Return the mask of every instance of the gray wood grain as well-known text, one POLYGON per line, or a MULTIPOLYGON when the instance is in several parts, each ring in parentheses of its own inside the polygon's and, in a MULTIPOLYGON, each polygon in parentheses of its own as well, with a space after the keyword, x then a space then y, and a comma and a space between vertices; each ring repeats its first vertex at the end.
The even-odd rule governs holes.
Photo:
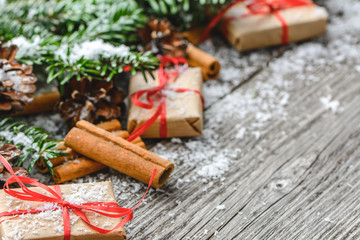
MULTIPOLYGON (((256 114, 252 114, 242 119, 224 119, 220 122, 211 118, 229 101, 226 97, 209 108, 205 114, 207 120, 204 127, 214 130, 219 136, 216 152, 224 148, 233 149, 242 148, 243 152, 239 158, 235 157, 224 181, 216 181, 209 187, 200 181, 192 181, 179 190, 175 187, 176 179, 196 176, 196 167, 192 168, 184 165, 178 165, 173 176, 162 192, 152 194, 151 204, 141 207, 136 213, 136 217, 128 228, 133 239, 206 239, 210 238, 229 239, 260 239, 269 238, 292 239, 307 239, 337 237, 358 237, 359 213, 357 179, 359 152, 360 110, 357 106, 360 101, 360 88, 359 75, 351 66, 329 67, 317 67, 312 73, 322 80, 307 85, 295 76, 291 81, 295 84, 290 91, 291 99, 285 109, 287 114, 286 121, 282 118, 275 118, 264 125, 260 139, 248 137, 241 140, 235 140, 230 132, 238 125, 249 126, 256 121, 256 114), (341 102, 344 108, 341 113, 334 114, 324 108, 318 99, 328 93, 329 89, 333 97, 341 102), (217 205, 225 205, 225 210, 216 210, 217 205)), ((266 69, 228 96, 252 89, 258 83, 266 84, 273 73, 271 69, 266 69)), ((164 141, 167 151, 181 151, 182 147, 164 141)))
MULTIPOLYGON (((201 46, 218 57, 224 68, 219 80, 205 83, 206 108, 204 114, 205 123, 203 136, 198 138, 156 141, 149 141, 150 150, 175 162, 175 170, 167 184, 160 190, 151 189, 143 204, 135 210, 134 218, 126 227, 128 239, 360 239, 360 190, 359 186, 360 152, 360 72, 355 69, 360 63, 352 58, 333 60, 328 57, 336 57, 337 45, 333 43, 340 37, 332 32, 328 36, 288 46, 242 53, 238 53, 220 39, 215 39, 215 47, 201 46), (217 158, 228 163, 229 168, 213 179, 201 175, 198 171, 217 162, 217 158), (329 96, 340 103, 339 111, 335 113, 324 107, 319 98, 329 96), (286 68, 293 69, 287 72, 286 68)), ((95 181, 112 180, 118 201, 121 206, 130 207, 136 205, 145 189, 144 185, 115 171, 107 169, 78 181, 95 181), (134 184, 134 192, 125 192, 132 188, 125 186, 134 184)), ((339 12, 334 8, 332 16, 339 12)))
MULTIPOLYGON (((215 40, 216 49, 203 45, 204 49, 216 52, 225 67, 219 81, 205 83, 205 96, 208 101, 205 116, 204 137, 190 139, 155 141, 151 144, 151 150, 175 162, 176 166, 174 173, 162 190, 150 191, 145 204, 135 210, 135 218, 126 227, 129 239, 359 239, 360 213, 359 201, 360 117, 360 74, 355 68, 360 63, 350 58, 341 58, 342 51, 347 50, 349 55, 356 55, 356 49, 346 48, 337 51, 336 39, 343 37, 330 31, 330 35, 308 42, 295 44, 286 49, 276 48, 241 54, 237 53, 219 40, 215 40), (229 169, 218 178, 211 179, 202 177, 198 171, 215 162, 217 156, 229 162, 229 169), (339 112, 333 113, 322 104, 320 98, 329 96, 340 103, 339 112), (243 137, 239 131, 242 127, 246 130, 243 137), (287 74, 285 68, 293 68, 287 74), (220 91, 208 91, 212 88, 220 91)), ((118 194, 118 203, 132 207, 139 199, 133 196, 123 202, 118 194)), ((124 180, 120 174, 112 173, 113 178, 124 180)), ((334 17, 339 11, 334 8, 331 13, 334 17)))

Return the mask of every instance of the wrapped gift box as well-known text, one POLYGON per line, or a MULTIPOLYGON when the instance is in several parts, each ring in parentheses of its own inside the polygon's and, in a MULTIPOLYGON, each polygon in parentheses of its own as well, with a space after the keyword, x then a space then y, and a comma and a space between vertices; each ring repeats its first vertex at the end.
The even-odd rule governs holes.
MULTIPOLYGON (((283 26, 275 14, 262 14, 248 15, 249 11, 244 4, 238 4, 228 10, 223 21, 222 28, 226 38, 237 50, 242 51, 257 48, 282 44, 283 26)), ((324 8, 315 5, 295 7, 290 8, 277 11, 285 21, 288 27, 288 42, 295 42, 315 37, 323 34, 326 32, 326 28, 328 15, 324 8)))
MULTIPOLYGON (((182 72, 176 80, 168 84, 168 90, 163 90, 167 97, 166 100, 166 113, 167 137, 185 137, 198 136, 202 134, 203 122, 203 107, 200 95, 192 91, 182 92, 177 92, 170 90, 180 88, 193 89, 202 92, 202 86, 203 82, 202 73, 200 68, 189 68, 182 72)), ((130 108, 128 120, 128 130, 131 132, 150 118, 154 113, 159 103, 155 103, 153 109, 144 109, 132 104, 130 108)), ((141 73, 138 73, 131 78, 129 90, 130 95, 140 90, 152 88, 158 86, 159 82, 157 77, 154 81, 148 73, 147 78, 147 83, 141 73)), ((160 138, 160 119, 158 118, 145 132, 141 137, 148 138, 160 138)), ((158 76, 157 71, 156 70, 153 75, 158 76)), ((146 101, 144 95, 142 100, 146 101)))
MULTIPOLYGON (((8 217, 1 218, 0 221, 9 218, 13 218, 0 223, 0 234, 1 240, 63 240, 64 236, 62 209, 54 210, 49 210, 54 207, 54 203, 46 203, 23 201, 17 199, 7 194, 2 189, 0 192, 0 212, 15 210, 22 210, 38 208, 44 209, 43 212, 32 214, 23 214, 16 218, 8 217)), ((79 204, 89 202, 116 202, 111 182, 102 182, 98 183, 72 184, 60 186, 64 199, 69 202, 75 204, 79 204)), ((122 240, 126 239, 125 229, 122 227, 112 232, 105 234, 101 234, 95 231, 77 216, 70 211, 71 233, 71 240, 78 240, 82 239, 87 240, 122 240)), ((106 229, 110 229, 116 226, 122 220, 119 218, 109 218, 86 210, 85 214, 92 223, 98 227, 106 229)), ((39 188, 34 187, 29 189, 45 194, 44 190, 39 188)))

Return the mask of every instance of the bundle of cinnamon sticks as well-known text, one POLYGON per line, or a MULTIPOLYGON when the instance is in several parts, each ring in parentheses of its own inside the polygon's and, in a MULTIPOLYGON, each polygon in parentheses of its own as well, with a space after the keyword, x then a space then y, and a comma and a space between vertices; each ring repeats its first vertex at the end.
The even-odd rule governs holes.
MULTIPOLYGON (((51 159, 51 162, 54 167, 54 173, 53 178, 56 183, 61 183, 85 176, 98 171, 106 167, 106 165, 102 164, 80 154, 76 152, 72 149, 64 144, 66 143, 62 141, 58 145, 58 149, 62 150, 69 155, 63 156, 51 159)), ((97 127, 101 128, 112 133, 117 136, 126 139, 129 137, 129 132, 121 130, 121 123, 117 120, 112 120, 97 125, 97 127)), ((47 172, 48 170, 45 163, 43 159, 42 159, 36 163, 38 170, 43 173, 47 172)), ((147 149, 144 143, 140 137, 139 137, 133 141, 133 145, 134 144, 142 148, 147 149)))
MULTIPOLYGON (((57 184, 61 183, 85 176, 100 170, 108 166, 115 169, 144 183, 148 183, 151 177, 153 170, 157 168, 157 173, 151 187, 159 188, 165 184, 174 168, 174 164, 146 150, 145 142, 139 137, 130 142, 125 139, 129 138, 129 132, 121 130, 121 123, 117 120, 113 120, 96 125, 94 125, 86 121, 79 121, 74 128, 70 130, 63 142, 59 143, 58 149, 64 150, 69 155, 53 158, 51 161, 54 167, 53 169, 54 173, 53 178, 57 184)), ((48 171, 44 160, 39 160, 36 165, 40 172, 44 173, 48 171)))
POLYGON ((154 169, 158 169, 152 182, 151 186, 155 188, 160 188, 165 184, 174 168, 174 164, 148 151, 137 144, 132 143, 120 137, 115 134, 105 130, 86 121, 83 120, 76 123, 76 127, 72 128, 65 138, 65 144, 76 152, 99 163, 110 167, 136 179, 144 183, 148 183, 150 180, 154 169))

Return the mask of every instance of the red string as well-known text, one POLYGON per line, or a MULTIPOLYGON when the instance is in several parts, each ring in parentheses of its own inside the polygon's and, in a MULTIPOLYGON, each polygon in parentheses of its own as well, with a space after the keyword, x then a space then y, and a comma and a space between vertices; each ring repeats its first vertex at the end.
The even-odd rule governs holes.
POLYGON ((131 71, 131 67, 132 66, 128 65, 124 67, 123 68, 123 72, 126 72, 131 71))
MULTIPOLYGON (((9 172, 10 172, 11 176, 5 183, 4 188, 4 192, 16 198, 24 201, 43 202, 49 202, 58 204, 53 210, 63 209, 64 235, 64 240, 70 240, 71 234, 71 229, 69 211, 70 210, 77 215, 93 229, 102 234, 106 234, 119 228, 128 222, 133 218, 133 210, 138 207, 145 197, 155 176, 157 170, 155 168, 149 182, 148 187, 144 195, 137 205, 133 209, 119 207, 117 203, 113 202, 98 202, 79 204, 72 204, 66 201, 62 197, 61 190, 58 185, 54 185, 53 189, 43 184, 39 183, 37 179, 26 177, 16 175, 10 165, 1 154, 0 156, 0 161, 9 172), (83 210, 91 211, 110 218, 120 218, 125 217, 112 229, 108 230, 97 227, 91 223, 83 212, 83 210), (41 188, 48 192, 51 196, 44 195, 31 190, 24 185, 27 184, 41 188), (9 184, 16 182, 21 186, 21 191, 16 191, 9 188, 9 184)), ((6 216, 14 216, 11 218, 0 221, 0 225, 4 221, 8 221, 15 218, 23 214, 33 214, 42 212, 45 210, 35 209, 29 209, 27 210, 17 210, 0 212, 0 218, 6 216)))
POLYGON ((131 95, 132 103, 141 108, 148 109, 152 109, 154 105, 153 97, 159 104, 154 114, 146 121, 138 127, 132 132, 130 136, 127 140, 131 142, 132 141, 141 135, 160 117, 160 138, 167 138, 167 130, 166 107, 166 94, 163 90, 178 92, 193 92, 199 95, 201 99, 203 108, 204 108, 204 99, 200 91, 194 89, 180 88, 169 88, 168 84, 179 76, 179 72, 178 68, 180 64, 186 64, 187 62, 184 58, 180 57, 168 56, 160 56, 160 64, 158 73, 159 85, 153 88, 142 90, 136 92, 131 95), (175 69, 165 71, 165 65, 170 64, 174 65, 175 69), (140 99, 145 94, 147 102, 142 102, 140 99))
POLYGON ((244 2, 244 0, 235 0, 220 11, 210 22, 205 29, 200 40, 200 42, 203 42, 207 38, 210 33, 210 32, 218 23, 224 16, 228 11, 229 9, 238 4, 244 2))
POLYGON ((315 4, 308 0, 254 0, 250 1, 240 0, 235 0, 216 15, 205 29, 203 34, 201 38, 201 42, 205 40, 208 36, 212 28, 216 26, 218 23, 235 4, 244 3, 249 12, 240 16, 232 17, 225 18, 223 23, 224 25, 224 33, 227 38, 228 32, 227 26, 229 22, 239 18, 243 18, 255 15, 275 14, 275 16, 281 24, 282 28, 282 44, 285 44, 289 42, 289 28, 287 23, 284 18, 280 15, 279 11, 291 8, 303 6, 311 6, 315 4))

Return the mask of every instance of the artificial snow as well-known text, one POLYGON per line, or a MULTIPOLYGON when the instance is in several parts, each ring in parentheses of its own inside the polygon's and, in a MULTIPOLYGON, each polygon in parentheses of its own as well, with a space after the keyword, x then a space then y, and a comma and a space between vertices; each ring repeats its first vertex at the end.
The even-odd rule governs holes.
POLYGON ((25 59, 31 57, 31 58, 40 56, 39 51, 40 53, 41 48, 40 44, 42 43, 42 40, 40 36, 35 36, 31 39, 27 39, 23 36, 19 36, 12 39, 6 44, 9 45, 15 45, 19 48, 16 54, 16 58, 19 59, 25 59))
POLYGON ((13 132, 5 130, 1 131, 0 132, 0 136, 4 137, 6 140, 10 140, 11 139, 14 145, 19 144, 23 144, 25 150, 33 147, 33 140, 32 138, 27 136, 22 132, 17 133, 17 134, 13 132))
MULTIPOLYGON (((218 80, 204 82, 204 93, 207 109, 204 113, 204 129, 202 137, 155 141, 151 142, 149 150, 175 163, 176 167, 165 188, 165 193, 155 191, 156 195, 177 194, 175 190, 185 188, 195 182, 199 182, 204 185, 202 189, 206 193, 221 183, 221 179, 228 176, 234 161, 241 161, 244 154, 255 154, 254 151, 261 151, 264 147, 263 142, 268 130, 274 122, 286 123, 288 119, 288 111, 291 111, 294 104, 302 104, 293 100, 292 95, 294 89, 312 88, 320 80, 316 71, 329 72, 328 79, 332 78, 331 71, 338 68, 342 68, 345 64, 360 73, 360 47, 358 41, 358 37, 360 33, 360 2, 350 1, 329 0, 324 3, 328 6, 331 17, 326 35, 321 37, 297 44, 292 44, 284 51, 278 51, 280 48, 254 50, 249 53, 240 53, 217 39, 207 41, 199 47, 218 58, 223 67, 218 80), (257 140, 257 147, 247 148, 247 142, 257 140), (244 82, 255 74, 260 77, 255 81, 244 82), (229 126, 223 122, 230 118, 234 125, 229 126), (225 145, 223 133, 229 140, 225 145), (344 14, 338 16, 339 11, 344 14)), ((146 186, 131 178, 110 169, 72 181, 76 182, 92 182, 109 180, 113 182, 116 198, 119 203, 126 203, 140 199, 145 190, 146 186)), ((337 113, 341 110, 343 102, 333 99, 330 86, 322 86, 313 101, 324 105, 325 109, 337 113)), ((79 54, 68 56, 74 61, 82 56, 93 57, 100 57, 101 51, 97 50, 86 52, 83 44, 79 44, 79 54)), ((54 133, 58 134, 61 124, 47 127, 54 133)), ((184 207, 186 201, 178 198, 175 202, 178 208, 184 207)), ((98 44, 90 43, 100 47, 103 43, 93 40, 98 44)), ((67 58, 59 49, 58 55, 67 58)), ((128 229, 134 227, 130 222, 128 229)), ((45 177, 40 181, 49 181, 45 177)), ((155 192, 150 190, 149 196, 155 192)), ((177 214, 173 209, 171 213, 177 214)), ((252 190, 247 193, 252 194, 252 190)))
POLYGON ((226 208, 226 206, 224 205, 218 205, 217 207, 216 205, 216 210, 225 210, 226 208))
MULTIPOLYGON (((13 68, 10 64, 4 64, 2 68, 0 70, 0 81, 6 80, 10 80, 12 81, 14 85, 12 87, 15 91, 19 89, 19 85, 20 86, 23 79, 23 77, 19 76, 16 71, 7 71, 13 68)), ((27 100, 26 98, 23 100, 27 100)), ((2 62, 1 59, 0 61, 2 62)))
POLYGON ((339 110, 340 102, 336 100, 332 100, 332 96, 330 95, 329 95, 325 97, 321 97, 320 100, 323 105, 324 105, 325 109, 330 110, 332 111, 330 112, 337 113, 339 110))
POLYGON ((89 60, 97 61, 101 58, 105 58, 122 57, 131 56, 130 48, 124 45, 116 46, 109 43, 105 43, 102 39, 97 39, 92 41, 85 41, 81 43, 78 43, 71 47, 67 45, 61 45, 54 53, 55 57, 59 57, 63 60, 73 64, 82 58, 89 60), (70 55, 67 54, 70 47, 70 55))

